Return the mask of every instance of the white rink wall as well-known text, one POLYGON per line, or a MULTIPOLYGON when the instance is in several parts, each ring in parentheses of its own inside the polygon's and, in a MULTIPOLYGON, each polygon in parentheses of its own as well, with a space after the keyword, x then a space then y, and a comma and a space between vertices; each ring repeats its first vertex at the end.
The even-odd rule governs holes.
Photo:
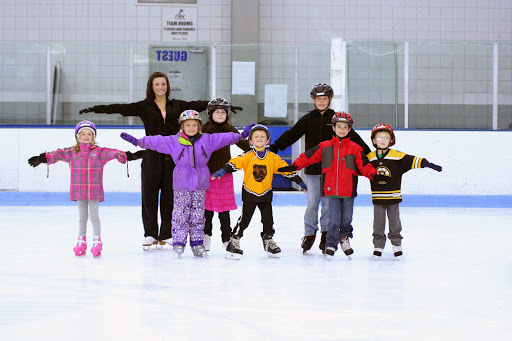
MULTIPOLYGON (((410 154, 423 157, 443 167, 443 172, 439 173, 429 169, 412 170, 404 175, 402 187, 407 194, 468 195, 512 195, 511 171, 512 167, 512 154, 504 152, 512 139, 512 131, 450 131, 396 130, 397 144, 394 148, 410 154)), ((5 191, 34 192, 64 192, 69 191, 70 174, 68 165, 62 161, 50 167, 50 177, 46 178, 47 168, 45 164, 33 168, 28 165, 27 159, 42 152, 74 145, 73 128, 48 128, 44 127, 28 128, 9 128, 0 128, 0 133, 4 144, 0 165, 0 190, 5 191)), ((104 168, 104 188, 106 192, 140 192, 140 160, 129 162, 129 178, 126 174, 126 166, 112 160, 104 168)), ((135 152, 139 149, 119 138, 120 133, 124 131, 138 137, 145 136, 143 128, 105 128, 99 127, 97 141, 100 146, 135 152)), ((360 177, 358 190, 359 194, 370 194, 369 182, 360 177)), ((241 188, 242 172, 235 172, 235 191, 240 192, 241 188)), ((358 132, 371 147, 369 129, 357 129, 358 132)), ((232 146, 232 155, 238 155, 241 151, 238 147, 232 146)))

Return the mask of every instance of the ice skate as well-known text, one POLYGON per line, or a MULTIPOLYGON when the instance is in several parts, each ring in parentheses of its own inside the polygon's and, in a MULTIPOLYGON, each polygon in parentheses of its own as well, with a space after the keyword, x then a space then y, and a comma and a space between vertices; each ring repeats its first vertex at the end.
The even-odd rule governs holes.
POLYGON ((174 245, 173 248, 174 252, 178 255, 178 258, 181 258, 181 254, 183 254, 184 250, 184 246, 182 245, 174 245))
POLYGON ((264 250, 267 251, 267 256, 271 258, 280 258, 280 254, 281 250, 277 245, 270 235, 266 234, 262 236, 263 246, 264 246, 264 250))
POLYGON ((146 237, 145 237, 142 244, 143 248, 144 251, 148 251, 154 248, 156 249, 157 245, 159 244, 157 240, 154 238, 150 236, 146 237))
POLYGON ((400 260, 400 256, 404 255, 403 254, 402 251, 402 247, 399 245, 392 245, 392 249, 394 256, 398 259, 396 260, 400 260))
POLYGON ((326 242, 327 231, 323 231, 325 232, 321 232, 321 240, 319 246, 319 247, 323 254, 325 254, 326 242))
POLYGON ((373 253, 375 260, 381 259, 379 258, 381 257, 383 252, 383 248, 374 248, 374 252, 373 253))
POLYGON ((73 249, 75 256, 81 256, 86 254, 87 245, 86 242, 86 237, 84 236, 79 236, 78 238, 78 242, 74 248, 73 249))
POLYGON ((207 255, 206 250, 204 245, 195 245, 197 246, 192 246, 192 249, 191 247, 194 256, 196 257, 200 257, 202 258, 207 257, 207 255))
POLYGON ((223 242, 223 246, 224 250, 226 250, 229 243, 230 242, 223 242))
POLYGON ((309 250, 310 250, 315 240, 316 236, 316 230, 315 233, 313 235, 305 236, 302 239, 301 246, 303 250, 303 254, 304 254, 309 250))
POLYGON ((205 234, 204 237, 204 245, 203 243, 206 252, 209 252, 211 247, 211 240, 212 236, 205 234))
POLYGON ((101 255, 102 249, 102 244, 101 237, 99 236, 94 236, 93 239, 94 237, 93 245, 90 250, 94 257, 97 257, 101 255))
POLYGON ((325 256, 327 260, 329 260, 334 256, 335 252, 336 251, 334 247, 327 247, 325 250, 325 256))
POLYGON ((161 240, 158 242, 158 246, 154 247, 157 249, 164 250, 166 245, 172 246, 172 237, 167 239, 161 240))
POLYGON ((354 252, 350 245, 349 238, 347 237, 343 237, 340 239, 341 247, 341 248, 345 254, 349 259, 352 259, 350 255, 354 253, 354 252))
POLYGON ((226 254, 225 259, 230 259, 239 260, 243 254, 243 251, 244 250, 240 249, 240 238, 238 237, 232 237, 229 242, 226 248, 226 254))

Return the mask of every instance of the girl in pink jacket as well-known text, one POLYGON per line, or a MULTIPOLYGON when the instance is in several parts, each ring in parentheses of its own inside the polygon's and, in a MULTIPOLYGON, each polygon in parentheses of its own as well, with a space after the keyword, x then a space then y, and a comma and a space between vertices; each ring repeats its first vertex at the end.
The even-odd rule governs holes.
POLYGON ((93 244, 91 251, 94 257, 101 255, 102 247, 101 236, 101 226, 98 213, 99 202, 104 201, 103 178, 103 168, 108 161, 115 159, 124 164, 128 161, 134 160, 144 157, 145 150, 134 153, 100 147, 96 144, 95 139, 97 131, 95 125, 89 121, 81 121, 75 128, 75 137, 77 142, 75 146, 44 153, 30 158, 28 162, 31 166, 35 167, 42 163, 53 164, 59 161, 68 162, 71 171, 70 192, 70 200, 77 201, 79 212, 79 230, 78 243, 73 249, 76 256, 85 255, 87 247, 86 240, 87 222, 89 215, 93 226, 93 244))

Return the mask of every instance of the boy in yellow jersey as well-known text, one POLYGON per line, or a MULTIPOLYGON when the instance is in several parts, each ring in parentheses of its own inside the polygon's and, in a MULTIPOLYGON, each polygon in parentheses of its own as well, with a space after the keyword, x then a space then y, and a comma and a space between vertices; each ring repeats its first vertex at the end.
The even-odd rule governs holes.
POLYGON ((373 239, 375 260, 381 256, 386 243, 385 226, 385 216, 387 211, 389 222, 389 230, 388 237, 391 242, 393 252, 395 257, 400 257, 402 253, 401 241, 402 241, 401 231, 402 229, 399 212, 399 203, 402 202, 401 189, 401 183, 402 175, 410 169, 423 168, 431 168, 441 173, 442 167, 429 162, 425 159, 411 155, 395 150, 388 148, 395 144, 395 136, 393 130, 389 125, 383 124, 379 124, 372 129, 371 136, 372 142, 376 150, 368 154, 367 157, 372 165, 376 168, 377 172, 371 183, 372 197, 374 208, 373 239))
MULTIPOLYGON (((281 251, 272 238, 275 232, 273 227, 272 198, 272 181, 274 173, 279 173, 276 169, 289 165, 276 154, 268 150, 270 139, 270 131, 263 125, 258 124, 252 127, 249 133, 248 139, 252 150, 242 154, 236 158, 232 158, 224 167, 212 175, 212 179, 222 177, 224 174, 242 169, 245 171, 244 175, 242 193, 242 199, 243 203, 242 214, 238 220, 226 249, 227 253, 226 258, 239 259, 243 252, 240 248, 240 239, 243 235, 244 230, 248 227, 256 207, 260 210, 263 227, 262 237, 264 249, 269 257, 278 258, 281 251)), ((300 177, 294 172, 280 173, 295 182, 303 189, 306 190, 306 186, 300 177)))

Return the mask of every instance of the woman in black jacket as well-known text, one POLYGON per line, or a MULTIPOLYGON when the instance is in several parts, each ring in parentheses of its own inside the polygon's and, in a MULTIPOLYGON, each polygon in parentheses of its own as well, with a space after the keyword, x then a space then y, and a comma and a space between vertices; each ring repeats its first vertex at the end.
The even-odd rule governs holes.
MULTIPOLYGON (((170 156, 154 151, 148 150, 142 161, 141 179, 142 203, 142 217, 145 233, 145 237, 142 248, 146 251, 150 249, 151 245, 159 245, 172 244, 171 222, 173 207, 173 197, 172 178, 175 165, 170 156), (161 221, 160 232, 158 226, 158 199, 160 193, 160 209, 161 221)), ((79 114, 92 112, 112 114, 118 113, 124 116, 139 116, 144 125, 146 136, 160 135, 165 136, 174 135, 179 132, 178 117, 181 112, 190 109, 200 112, 206 109, 209 101, 194 101, 190 102, 179 100, 169 99, 170 91, 168 78, 164 73, 156 72, 148 78, 146 93, 146 99, 136 103, 122 104, 100 105, 80 110, 79 114)))

